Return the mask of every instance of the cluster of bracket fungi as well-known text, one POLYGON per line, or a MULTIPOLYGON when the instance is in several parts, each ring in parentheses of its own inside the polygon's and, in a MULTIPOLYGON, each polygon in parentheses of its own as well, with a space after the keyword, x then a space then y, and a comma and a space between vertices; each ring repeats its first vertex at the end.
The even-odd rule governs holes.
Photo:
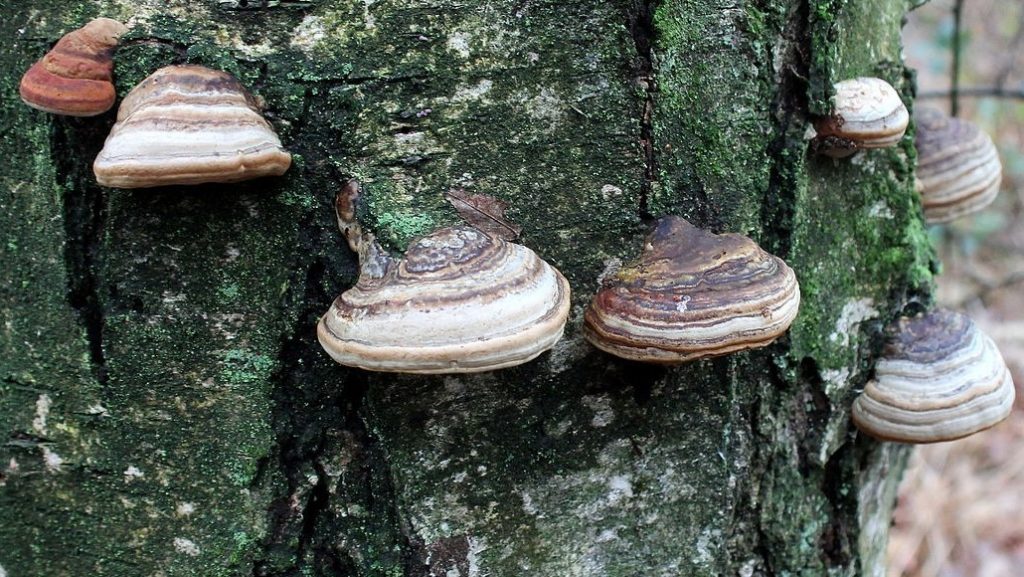
MULTIPOLYGON (((125 96, 118 110, 116 122, 92 167, 99 185, 123 188, 138 188, 181 184, 224 183, 284 173, 292 161, 270 124, 263 118, 256 101, 235 78, 228 73, 194 65, 180 65, 161 68, 145 79, 125 96)), ((26 72, 20 83, 20 96, 26 104, 46 112, 75 116, 95 116, 110 110, 116 98, 113 76, 113 56, 119 39, 128 29, 122 24, 109 18, 98 18, 62 37, 52 49, 26 72)))
MULTIPOLYGON (((526 363, 552 347, 562 337, 570 309, 570 286, 563 275, 529 248, 513 242, 519 229, 504 218, 502 201, 481 195, 449 198, 470 225, 448 226, 413 241, 402 259, 389 255, 355 218, 360 186, 354 180, 344 186, 335 203, 339 227, 361 264, 357 283, 339 296, 318 323, 318 339, 337 362, 367 370, 426 374, 483 372, 526 363)), ((606 275, 585 313, 583 336, 597 348, 624 359, 674 365, 768 345, 787 331, 799 310, 800 292, 795 271, 742 234, 707 232, 674 215, 658 219, 637 261, 606 275)), ((99 185, 125 188, 236 181, 284 173, 292 161, 254 99, 232 75, 197 65, 163 67, 141 82, 122 101, 115 124, 93 166, 99 185)), ((900 319, 887 329, 887 343, 872 379, 852 406, 853 422, 865 433, 884 440, 919 443, 953 440, 992 426, 1008 415, 1015 394, 1010 374, 993 342, 962 314, 939 310, 900 319)), ((998 191, 1002 170, 992 140, 973 124, 929 110, 916 115, 918 162, 916 183, 928 222, 941 222, 985 208, 998 191)), ((52 113, 80 116, 99 115, 114 106, 113 53, 126 26, 102 17, 63 37, 22 79, 20 93, 27 105, 52 113)), ((811 150, 836 158, 899 143, 911 119, 896 89, 880 78, 857 78, 836 83, 832 115, 815 119, 811 150)))
MULTIPOLYGON (((908 443, 931 443, 958 439, 991 427, 1008 417, 1016 394, 1008 368, 993 342, 967 316, 938 308, 929 312, 899 319, 886 330, 886 344, 871 379, 853 404, 852 420, 861 431, 878 439, 908 443)), ((949 117, 936 109, 922 108, 915 113, 917 164, 914 184, 921 198, 925 219, 930 223, 946 222, 983 209, 994 200, 1001 182, 1001 163, 991 138, 970 121, 949 117)), ((892 146, 902 138, 910 117, 897 92, 885 81, 875 78, 858 78, 837 83, 833 116, 817 120, 812 148, 838 159, 862 149, 892 146)))

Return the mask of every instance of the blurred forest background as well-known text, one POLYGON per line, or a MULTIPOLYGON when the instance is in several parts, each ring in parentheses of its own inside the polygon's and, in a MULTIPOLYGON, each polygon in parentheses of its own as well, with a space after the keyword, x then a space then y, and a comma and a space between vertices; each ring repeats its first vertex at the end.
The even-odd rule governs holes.
POLYGON ((1024 295, 1024 17, 1024 0, 933 0, 912 12, 904 31, 905 60, 917 73, 918 95, 916 106, 929 105, 951 113, 955 100, 958 116, 974 121, 993 137, 1004 165, 1001 195, 984 211, 929 230, 944 267, 938 282, 940 304, 967 313, 996 341, 1013 374, 1017 389, 1017 403, 1009 419, 993 429, 960 441, 917 448, 902 485, 889 548, 889 577, 1019 577, 1024 575, 1024 295), (953 82, 954 55, 960 53, 958 87, 953 82))

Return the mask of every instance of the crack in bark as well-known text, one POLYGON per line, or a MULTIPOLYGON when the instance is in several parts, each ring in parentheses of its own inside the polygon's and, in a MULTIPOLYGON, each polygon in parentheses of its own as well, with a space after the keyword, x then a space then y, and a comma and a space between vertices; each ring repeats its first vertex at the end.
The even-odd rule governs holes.
POLYGON ((657 177, 657 158, 654 137, 653 117, 655 104, 654 100, 657 89, 656 83, 653 52, 656 39, 656 30, 653 19, 658 0, 636 0, 629 15, 629 29, 635 45, 636 57, 633 64, 634 82, 643 95, 640 111, 640 144, 644 162, 644 178, 641 184, 638 211, 642 220, 649 220, 653 218, 649 211, 648 205, 657 177))
POLYGON ((799 172, 805 152, 802 138, 808 115, 807 79, 810 73, 809 47, 811 42, 809 25, 810 9, 808 0, 802 0, 790 15, 782 34, 786 46, 781 69, 778 73, 778 89, 774 103, 774 137, 768 147, 766 153, 771 162, 769 185, 762 200, 761 223, 765 230, 766 249, 784 259, 791 250, 794 211, 799 172))
MULTIPOLYGON (((306 505, 302 512, 302 528, 299 537, 297 558, 302 559, 313 544, 316 533, 317 523, 323 513, 328 509, 330 502, 330 490, 328 486, 329 477, 325 468, 317 459, 313 459, 311 464, 316 472, 317 480, 310 492, 310 496, 306 505)), ((323 451, 323 447, 319 447, 315 455, 319 455, 323 451)))
MULTIPOLYGON (((757 572, 752 574, 761 577, 775 574, 772 563, 771 549, 768 545, 770 538, 761 522, 764 479, 764 470, 758 475, 752 475, 753 480, 747 490, 742 492, 741 502, 736 505, 737 517, 740 511, 751 511, 753 515, 752 525, 756 538, 752 540, 750 550, 760 560, 760 567, 754 567, 757 572), (760 476, 760 481, 756 480, 760 476)), ((762 433, 762 410, 767 400, 763 394, 755 394, 750 404, 749 421, 753 444, 751 458, 751 463, 760 463, 765 457, 763 448, 771 439, 765 439, 762 433)), ((734 523, 734 527, 741 527, 738 520, 734 523)))
MULTIPOLYGON (((371 562, 378 566, 400 567, 404 563, 397 549, 410 550, 398 527, 398 516, 386 459, 364 418, 368 380, 366 372, 339 367, 323 351, 316 337, 315 324, 347 280, 354 279, 357 265, 334 227, 321 224, 335 219, 328 201, 307 215, 299 226, 299 245, 307 248, 310 259, 298 265, 281 306, 295 319, 282 339, 273 395, 277 450, 263 461, 253 487, 269 487, 277 493, 268 512, 268 530, 252 572, 255 577, 290 577, 312 573, 351 576, 366 574, 366 550, 382 552, 371 562), (366 511, 369 517, 348 513, 353 510, 366 511)), ((315 177, 314 189, 328 190, 349 179, 324 166, 324 176, 315 177)), ((322 151, 310 151, 311 158, 319 158, 322 151)))
POLYGON ((67 300, 79 319, 88 344, 90 362, 94 376, 101 385, 105 385, 108 379, 103 342, 105 315, 100 289, 102 285, 99 272, 99 262, 106 217, 106 194, 104 189, 95 183, 89 163, 81 163, 80 159, 93 157, 101 147, 111 123, 112 113, 107 113, 106 122, 96 123, 94 119, 55 119, 51 141, 57 182, 63 189, 63 213, 65 232, 64 259, 68 277, 67 300))
MULTIPOLYGON (((267 535, 263 545, 263 555, 254 564, 253 575, 259 577, 274 575, 296 575, 307 564, 308 554, 319 519, 330 503, 326 472, 321 462, 325 446, 325 422, 330 422, 330 414, 310 411, 319 393, 315 372, 317 345, 311 327, 315 322, 318 307, 327 297, 319 288, 327 266, 320 259, 313 259, 297 272, 304 280, 292 284, 299 287, 286 295, 285 309, 296 308, 296 320, 288 334, 283 338, 279 357, 280 368, 274 377, 275 428, 278 438, 276 465, 262 465, 253 483, 258 486, 264 483, 269 469, 276 468, 285 477, 286 491, 271 503, 267 535), (309 470, 315 471, 316 482, 309 487, 309 470), (299 306, 289 307, 287 301, 295 301, 299 306)), ((334 403, 324 402, 318 407, 333 414, 334 403)), ((305 247, 314 244, 311 238, 304 238, 300 240, 305 247)), ((300 230, 310 230, 309 223, 304 223, 300 230)))
POLYGON ((825 562, 829 568, 843 568, 849 566, 854 559, 855 540, 851 535, 850 527, 844 521, 851 518, 857 520, 857 510, 854 491, 844 491, 854 480, 849 465, 853 460, 849 457, 853 446, 848 442, 842 445, 828 460, 824 468, 824 478, 822 484, 822 491, 828 501, 830 509, 827 517, 829 522, 826 528, 822 531, 820 545, 825 562))
MULTIPOLYGON (((776 61, 771 47, 762 55, 762 65, 776 71, 771 80, 776 89, 771 118, 773 135, 765 151, 770 164, 769 182, 761 201, 760 223, 762 227, 762 246, 770 252, 784 258, 790 253, 793 233, 793 219, 800 176, 806 152, 802 136, 808 114, 807 80, 810 67, 808 51, 811 43, 809 24, 811 8, 808 0, 801 0, 785 17, 778 41, 781 45, 781 58, 776 61)), ((787 559, 781 558, 774 543, 777 537, 765 523, 765 499, 771 499, 771 483, 779 483, 773 469, 792 466, 790 458, 794 457, 801 476, 805 478, 811 474, 808 454, 814 442, 821 442, 820 434, 801 442, 791 449, 795 454, 789 457, 764 450, 780 442, 767 430, 763 430, 762 415, 765 411, 790 416, 794 430, 815 431, 815 424, 808 422, 827 414, 828 399, 823 397, 819 376, 817 390, 809 380, 818 374, 814 365, 810 375, 805 369, 797 377, 801 387, 794 388, 780 367, 772 364, 771 387, 755 397, 751 411, 751 430, 756 440, 752 460, 757 464, 760 480, 754 482, 750 492, 752 496, 747 506, 753 516, 754 537, 750 547, 762 566, 755 568, 756 575, 768 577, 789 570, 787 559), (795 398, 782 391, 814 390, 812 404, 816 408, 815 415, 805 415, 801 410, 806 399, 800 394, 795 398), (827 405, 822 412, 821 400, 827 405)), ((769 11, 772 6, 758 6, 763 11, 769 11)))

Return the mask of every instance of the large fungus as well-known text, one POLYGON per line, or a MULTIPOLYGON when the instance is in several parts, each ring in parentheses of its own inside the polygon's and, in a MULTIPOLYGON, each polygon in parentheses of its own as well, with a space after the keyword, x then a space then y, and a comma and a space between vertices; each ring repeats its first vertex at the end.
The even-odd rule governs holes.
POLYGON ((234 77, 227 73, 193 65, 180 65, 161 68, 141 82, 122 101, 115 124, 94 164, 94 171, 98 182, 105 186, 132 188, 216 182, 234 182, 284 173, 290 165, 291 159, 271 126, 263 117, 255 100, 234 77))
POLYGON ((368 370, 410 373, 466 373, 487 371, 522 364, 545 352, 561 337, 568 316, 570 288, 564 276, 530 249, 507 241, 496 234, 464 225, 444 228, 413 241, 402 259, 393 259, 380 248, 370 233, 364 233, 355 220, 353 205, 357 188, 352 184, 338 197, 338 223, 353 249, 360 254, 360 274, 356 285, 340 295, 319 322, 318 337, 322 346, 339 363, 368 370))
POLYGON ((815 122, 816 148, 823 153, 835 157, 846 157, 861 149, 882 148, 893 146, 902 139, 909 122, 909 114, 898 93, 889 83, 879 78, 860 77, 835 83, 832 115, 820 118, 815 122))
POLYGON ((785 332, 798 314, 800 295, 794 271, 780 259, 764 251, 753 240, 738 234, 715 234, 696 227, 680 217, 669 216, 660 219, 645 243, 645 249, 637 262, 623 268, 606 278, 585 314, 584 336, 596 347, 623 358, 667 364, 684 362, 767 345, 785 332))
POLYGON ((109 110, 115 102, 116 94, 113 82, 113 54, 119 39, 128 29, 120 22, 107 18, 96 18, 82 27, 63 36, 51 50, 25 73, 21 80, 19 89, 20 97, 27 105, 50 113, 73 116, 95 116, 109 110))
POLYGON ((918 154, 917 178, 926 220, 931 223, 947 222, 964 215, 980 210, 992 202, 998 193, 1001 184, 1002 168, 998 153, 992 139, 972 122, 948 116, 935 108, 924 108, 915 112, 916 134, 915 142, 918 154))
POLYGON ((901 320, 892 327, 882 357, 876 364, 874 379, 868 382, 863 392, 853 403, 852 419, 860 430, 878 439, 910 443, 930 443, 959 439, 995 425, 1009 415, 1015 394, 1011 375, 994 343, 966 316, 951 311, 940 310, 901 320))

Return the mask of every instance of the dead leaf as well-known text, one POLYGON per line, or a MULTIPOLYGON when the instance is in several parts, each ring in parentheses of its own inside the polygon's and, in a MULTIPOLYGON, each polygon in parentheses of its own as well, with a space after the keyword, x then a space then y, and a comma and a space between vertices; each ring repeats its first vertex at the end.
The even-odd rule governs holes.
POLYGON ((361 189, 358 180, 352 179, 345 184, 336 196, 335 201, 335 212, 339 228, 353 251, 360 252, 359 247, 363 236, 363 232, 358 222, 356 214, 356 207, 360 197, 361 189))
POLYGON ((492 196, 479 194, 467 195, 463 189, 451 189, 445 196, 467 223, 478 229, 508 241, 515 240, 521 232, 522 228, 507 219, 503 214, 509 205, 505 202, 492 196))
POLYGON ((355 179, 350 179, 342 188, 336 196, 335 208, 339 221, 351 222, 355 222, 356 218, 356 206, 361 193, 360 183, 355 179))

